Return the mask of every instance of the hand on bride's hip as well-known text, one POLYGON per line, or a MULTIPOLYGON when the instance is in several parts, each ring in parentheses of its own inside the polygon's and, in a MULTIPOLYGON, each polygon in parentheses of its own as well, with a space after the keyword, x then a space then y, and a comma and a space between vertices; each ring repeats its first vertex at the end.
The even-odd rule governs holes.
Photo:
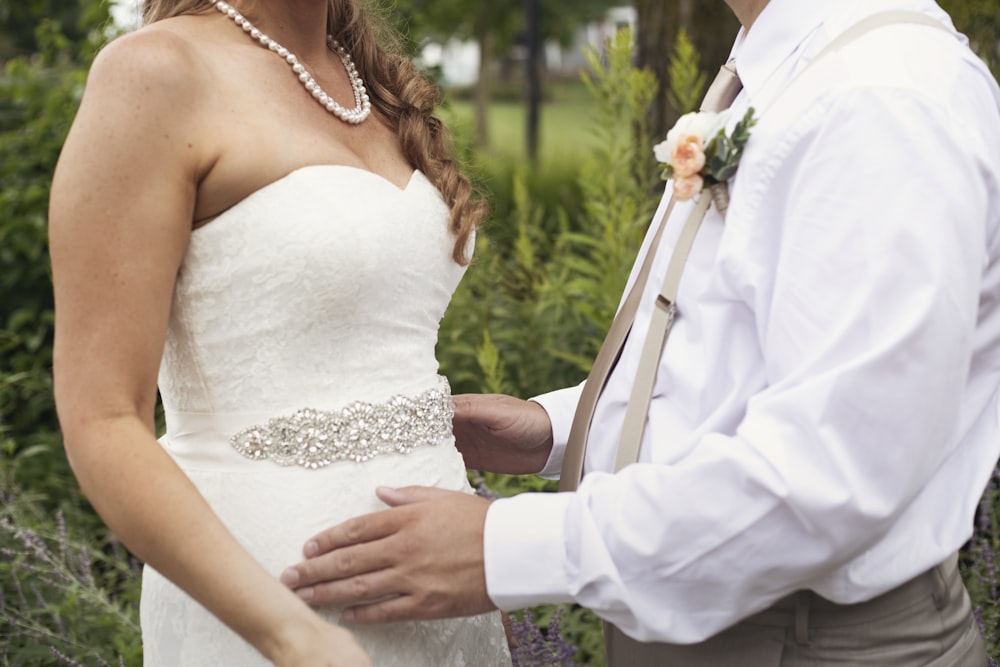
POLYGON ((402 489, 378 488, 378 495, 391 509, 355 518, 316 535, 305 547, 306 560, 286 570, 280 579, 311 605, 345 607, 341 620, 348 624, 367 624, 473 615, 496 609, 487 594, 483 566, 483 528, 489 501, 463 492, 421 487, 409 487, 402 489))

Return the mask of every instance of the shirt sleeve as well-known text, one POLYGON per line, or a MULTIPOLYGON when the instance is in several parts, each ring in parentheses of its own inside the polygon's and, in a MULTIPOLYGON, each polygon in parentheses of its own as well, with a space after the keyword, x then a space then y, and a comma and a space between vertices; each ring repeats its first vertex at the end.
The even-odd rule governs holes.
POLYGON ((552 428, 553 447, 544 468, 536 474, 547 479, 558 479, 571 425, 582 390, 583 384, 562 389, 534 397, 528 400, 538 403, 548 414, 552 428))
POLYGON ((744 417, 734 433, 706 433, 685 457, 670 464, 638 463, 615 474, 589 473, 573 494, 530 494, 493 503, 486 520, 486 588, 502 610, 573 599, 641 641, 698 642, 858 557, 883 536, 962 438, 956 426, 969 370, 986 252, 988 188, 984 174, 997 169, 982 136, 915 92, 874 87, 824 96, 795 127, 786 128, 750 180, 761 209, 749 218, 768 238, 775 264, 755 267, 759 288, 751 298, 768 385, 748 400, 744 417))

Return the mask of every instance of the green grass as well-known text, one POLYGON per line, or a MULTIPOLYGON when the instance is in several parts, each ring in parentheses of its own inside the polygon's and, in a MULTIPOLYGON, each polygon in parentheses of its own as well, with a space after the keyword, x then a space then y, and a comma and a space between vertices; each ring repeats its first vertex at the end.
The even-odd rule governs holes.
MULTIPOLYGON (((539 145, 539 167, 577 166, 581 158, 589 152, 593 145, 589 130, 593 123, 598 104, 589 97, 582 83, 548 84, 544 90, 546 99, 540 112, 539 145)), ((519 162, 526 162, 525 128, 527 111, 523 102, 497 101, 491 104, 489 115, 489 146, 473 149, 483 159, 497 158, 519 162)), ((460 134, 472 137, 474 110, 472 101, 452 98, 445 113, 447 122, 460 134)))
POLYGON ((598 107, 581 82, 557 82, 544 87, 545 100, 540 115, 538 164, 532 165, 526 158, 525 135, 526 111, 523 103, 511 101, 511 95, 500 95, 489 111, 490 142, 486 148, 471 145, 474 134, 474 107, 467 94, 453 91, 447 104, 441 110, 441 117, 453 132, 470 174, 489 198, 492 214, 484 229, 490 237, 504 245, 513 240, 507 236, 513 231, 508 222, 515 214, 513 183, 519 177, 525 185, 529 201, 539 212, 538 224, 547 232, 554 233, 560 225, 559 218, 566 217, 571 227, 581 213, 582 197, 578 181, 580 163, 594 151, 593 131, 598 107))

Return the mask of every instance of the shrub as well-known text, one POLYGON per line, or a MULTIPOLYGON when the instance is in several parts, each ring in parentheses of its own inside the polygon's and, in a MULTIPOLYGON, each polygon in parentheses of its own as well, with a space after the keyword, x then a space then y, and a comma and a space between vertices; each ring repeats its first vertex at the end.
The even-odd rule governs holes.
MULTIPOLYGON (((493 235, 480 237, 476 263, 470 268, 442 324, 438 352, 443 372, 449 376, 456 392, 497 392, 525 397, 578 382, 584 378, 616 310, 627 277, 657 200, 649 195, 659 181, 657 168, 647 157, 653 143, 644 120, 656 89, 653 74, 632 68, 630 36, 624 31, 609 46, 604 63, 594 51, 588 53, 592 74, 585 75, 586 86, 599 105, 593 132, 597 149, 583 162, 578 178, 584 208, 571 225, 566 213, 556 209, 551 220, 542 221, 543 210, 530 198, 523 171, 512 176, 512 215, 503 221, 509 228, 498 243, 493 235)), ((547 635, 534 634, 526 639, 535 652, 523 651, 518 664, 535 665, 541 654, 558 655, 559 632, 578 648, 578 653, 552 665, 570 665, 574 659, 589 665, 604 665, 603 636, 597 617, 579 606, 544 606, 526 611, 524 618, 546 628, 555 617, 558 626, 547 635), (540 648, 541 637, 552 644, 540 648)), ((534 476, 484 475, 485 485, 501 495, 554 489, 554 485, 534 476)))
POLYGON ((58 24, 43 20, 35 34, 41 50, 37 55, 9 60, 0 81, 0 190, 0 436, 7 436, 6 455, 16 461, 19 478, 48 502, 74 488, 59 440, 52 390, 53 301, 47 250, 47 207, 51 177, 60 150, 80 100, 88 66, 105 35, 106 7, 103 16, 95 10, 83 12, 94 22, 89 41, 71 42, 61 35, 58 24))
POLYGON ((97 667, 112 665, 138 665, 141 661, 137 607, 139 566, 106 531, 89 534, 80 533, 78 526, 90 524, 89 520, 77 521, 80 510, 68 519, 60 511, 53 517, 43 513, 37 496, 19 492, 5 485, 0 492, 0 651, 0 664, 28 667, 58 664, 97 667))
POLYGON ((1000 550, 1000 478, 1000 468, 995 468, 979 505, 974 536, 962 550, 961 561, 965 583, 970 593, 977 622, 986 642, 991 666, 996 667, 1000 652, 1000 602, 998 596, 1000 581, 998 577, 997 554, 1000 550))

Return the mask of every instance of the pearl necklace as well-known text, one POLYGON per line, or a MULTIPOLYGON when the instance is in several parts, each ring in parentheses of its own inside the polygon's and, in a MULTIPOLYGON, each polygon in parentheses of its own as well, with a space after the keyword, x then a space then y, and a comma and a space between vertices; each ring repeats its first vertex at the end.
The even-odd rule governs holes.
POLYGON ((307 90, 319 104, 342 121, 351 124, 359 124, 369 117, 371 109, 371 102, 364 83, 358 74, 352 60, 347 52, 330 34, 327 38, 327 47, 336 52, 345 68, 354 92, 355 104, 354 109, 346 109, 338 103, 319 86, 295 55, 256 28, 234 8, 226 2, 219 0, 214 5, 220 12, 229 17, 245 32, 264 47, 274 52, 287 62, 307 90))

